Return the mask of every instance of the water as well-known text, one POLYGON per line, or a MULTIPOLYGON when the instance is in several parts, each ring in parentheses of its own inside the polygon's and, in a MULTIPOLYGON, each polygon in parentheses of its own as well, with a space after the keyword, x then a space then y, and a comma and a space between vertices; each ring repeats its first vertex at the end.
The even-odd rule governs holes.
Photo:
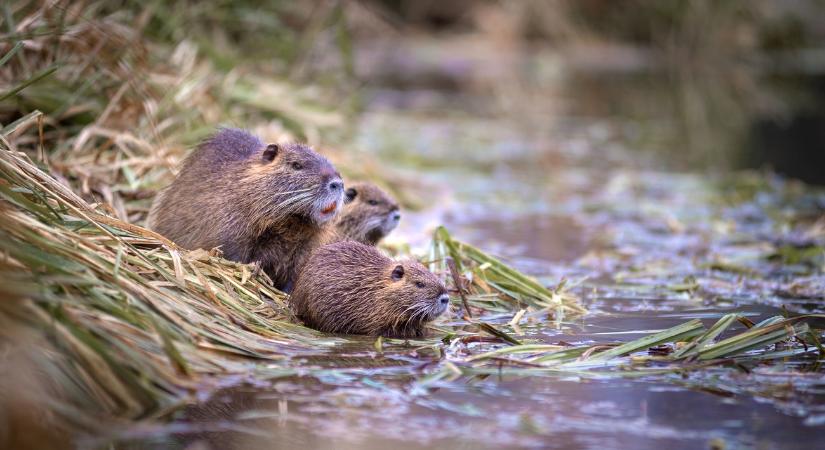
MULTIPOLYGON (((638 76, 624 83, 612 77, 602 83, 559 76, 558 60, 531 60, 535 69, 502 70, 493 57, 470 57, 447 44, 423 43, 404 65, 393 65, 387 49, 365 47, 366 61, 361 69, 371 81, 363 96, 368 108, 358 126, 357 142, 365 157, 378 158, 391 174, 390 179, 414 193, 423 208, 407 212, 391 242, 407 242, 420 251, 429 241, 428 229, 441 222, 456 236, 505 258, 509 263, 553 285, 563 278, 573 281, 591 314, 557 324, 541 322, 522 326, 524 336, 546 343, 592 343, 628 341, 699 317, 707 326, 727 312, 740 311, 754 322, 781 313, 783 304, 792 312, 823 312, 822 252, 799 256, 792 249, 821 248, 825 240, 821 222, 825 206, 823 193, 768 175, 730 177, 720 170, 675 172, 677 168, 706 167, 676 145, 679 136, 666 130, 683 127, 670 116, 648 124, 636 115, 640 103, 657 101, 649 85, 668 84, 663 74, 643 77, 656 82, 638 89, 638 76), (391 68, 404 67, 404 84, 391 68), (618 99, 632 104, 627 109, 612 103, 618 99), (685 283, 699 285, 694 289, 680 289, 685 283)), ((825 377, 821 371, 789 373, 813 362, 812 357, 757 367, 750 373, 722 368, 645 379, 491 376, 440 382, 424 390, 414 380, 442 361, 430 350, 393 345, 378 355, 369 338, 357 338, 328 354, 296 356, 286 365, 303 368, 304 374, 254 384, 232 383, 226 390, 172 414, 169 425, 130 430, 118 440, 126 447, 162 446, 193 449, 320 448, 643 448, 812 448, 825 424, 825 377)), ((715 155, 710 161, 736 161, 749 126, 742 125, 706 145, 731 149, 732 155, 715 155)), ((448 357, 461 358, 461 347, 448 349, 448 357)))
POLYGON ((312 448, 384 448, 388 445, 398 448, 438 447, 497 448, 515 446, 562 448, 669 448, 684 449, 707 448, 713 440, 724 440, 730 448, 749 447, 757 443, 763 448, 796 448, 811 440, 805 436, 812 431, 793 417, 777 413, 774 407, 749 398, 738 398, 721 393, 692 391, 672 384, 621 381, 529 380, 505 380, 491 379, 464 386, 445 386, 427 399, 398 398, 394 395, 348 389, 332 389, 279 383, 271 392, 237 391, 218 396, 209 403, 184 414, 187 420, 207 421, 214 432, 189 432, 178 436, 176 443, 190 446, 199 443, 216 448, 239 449, 290 448, 305 446, 312 448))

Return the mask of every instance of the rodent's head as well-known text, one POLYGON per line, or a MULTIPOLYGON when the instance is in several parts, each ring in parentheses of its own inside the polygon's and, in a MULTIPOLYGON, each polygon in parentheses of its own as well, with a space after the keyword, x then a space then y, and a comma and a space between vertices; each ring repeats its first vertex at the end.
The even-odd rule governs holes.
POLYGON ((344 185, 340 175, 329 161, 305 145, 293 143, 291 144, 270 144, 260 151, 257 159, 249 170, 249 176, 261 184, 260 187, 269 194, 270 203, 260 208, 271 217, 301 216, 320 226, 336 216, 343 204, 344 185))
POLYGON ((419 329, 427 322, 433 321, 447 310, 449 303, 449 296, 443 283, 420 263, 412 259, 398 262, 394 261, 385 269, 386 283, 379 296, 378 301, 383 302, 382 309, 390 313, 388 317, 395 317, 395 322, 388 327, 394 333, 405 334, 406 330, 419 329))
POLYGON ((400 215, 398 203, 392 197, 376 186, 370 183, 360 182, 352 185, 346 189, 343 209, 341 214, 336 221, 336 226, 338 230, 348 237, 359 242, 374 245, 381 239, 390 233, 398 224, 400 220, 400 215))

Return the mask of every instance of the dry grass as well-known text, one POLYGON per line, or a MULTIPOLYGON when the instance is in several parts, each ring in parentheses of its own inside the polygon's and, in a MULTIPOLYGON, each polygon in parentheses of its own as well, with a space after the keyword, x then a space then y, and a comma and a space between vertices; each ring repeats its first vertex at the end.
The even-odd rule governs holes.
POLYGON ((86 398, 110 415, 133 417, 170 404, 202 382, 200 375, 230 373, 238 367, 232 355, 278 360, 284 350, 283 335, 290 334, 290 342, 313 344, 309 330, 297 331, 288 319, 283 295, 271 288, 261 276, 254 276, 249 266, 231 263, 202 251, 184 252, 154 233, 98 211, 38 168, 24 155, 2 147, 0 154, 4 214, 0 220, 4 288, 25 298, 3 312, 23 320, 45 333, 64 363, 57 364, 66 380, 82 380, 86 398))

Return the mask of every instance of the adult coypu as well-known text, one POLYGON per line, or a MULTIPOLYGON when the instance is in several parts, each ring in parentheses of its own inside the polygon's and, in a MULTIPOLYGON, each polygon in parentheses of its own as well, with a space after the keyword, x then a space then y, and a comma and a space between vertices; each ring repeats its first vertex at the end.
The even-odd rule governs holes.
POLYGON ((324 332, 405 337, 419 337, 423 335, 425 324, 435 319, 448 308, 449 298, 444 284, 421 264, 413 260, 395 261, 385 256, 374 247, 352 241, 343 241, 319 247, 311 255, 299 275, 290 299, 291 306, 296 315, 308 326, 324 332))
POLYGON ((257 261, 279 289, 289 290, 299 267, 314 247, 323 240, 328 226, 343 204, 343 181, 331 163, 308 147, 300 144, 265 144, 255 136, 238 129, 222 129, 199 145, 185 161, 179 174, 172 184, 160 193, 154 202, 148 220, 148 227, 187 249, 220 247, 227 259, 245 263, 257 261))
POLYGON ((360 182, 348 186, 345 192, 345 203, 340 214, 335 221, 335 229, 340 236, 369 245, 375 245, 398 225, 400 215, 398 203, 390 196, 378 187, 373 184, 365 182, 360 182))

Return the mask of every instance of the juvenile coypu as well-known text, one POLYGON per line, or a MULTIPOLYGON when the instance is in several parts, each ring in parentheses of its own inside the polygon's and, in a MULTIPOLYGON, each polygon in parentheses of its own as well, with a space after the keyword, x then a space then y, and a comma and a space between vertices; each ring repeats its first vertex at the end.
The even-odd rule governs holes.
POLYGON ((177 178, 155 198, 148 220, 148 226, 187 249, 220 247, 227 259, 245 263, 257 261, 279 289, 289 290, 298 268, 314 247, 322 240, 329 222, 338 212, 343 202, 343 181, 331 163, 308 147, 300 144, 265 144, 255 136, 238 129, 221 129, 216 134, 202 142, 186 160, 177 178))
POLYGON ((368 245, 375 245, 398 225, 400 215, 398 203, 391 197, 378 187, 370 183, 360 182, 349 186, 345 192, 345 203, 340 214, 335 221, 335 229, 339 235, 368 245))
POLYGON ((447 309, 449 298, 444 284, 421 264, 412 260, 398 262, 392 260, 373 247, 353 241, 343 241, 320 247, 312 253, 298 277, 290 301, 293 311, 308 326, 324 332, 405 337, 418 337, 424 335, 424 325, 438 317, 447 309))

